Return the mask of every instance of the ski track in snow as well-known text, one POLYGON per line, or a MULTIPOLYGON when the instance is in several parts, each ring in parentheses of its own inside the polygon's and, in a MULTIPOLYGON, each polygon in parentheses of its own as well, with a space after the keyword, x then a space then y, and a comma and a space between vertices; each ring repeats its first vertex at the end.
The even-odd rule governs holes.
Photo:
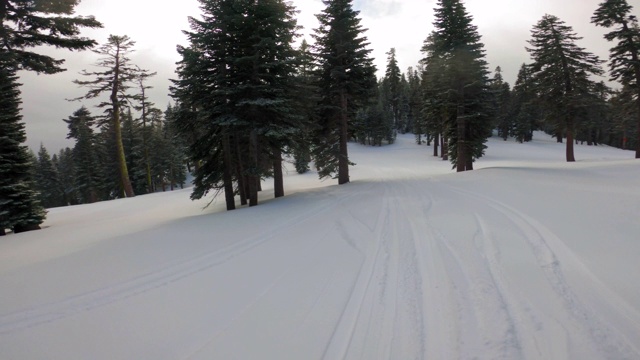
MULTIPOLYGON (((491 210, 503 216, 520 234, 529 247, 531 252, 536 258, 539 270, 543 272, 563 307, 563 315, 569 315, 571 321, 564 327, 568 337, 587 339, 583 343, 593 347, 592 351, 603 359, 637 359, 640 352, 636 344, 630 343, 615 329, 610 326, 587 306, 572 290, 563 273, 563 266, 575 266, 576 257, 573 253, 561 258, 554 250, 554 246, 563 247, 561 240, 542 224, 519 211, 497 200, 459 189, 449 188, 453 191, 466 197, 480 202, 486 208, 475 213, 478 225, 479 235, 483 245, 479 249, 486 257, 486 266, 492 274, 491 286, 498 290, 498 301, 484 303, 500 303, 508 315, 509 331, 505 336, 506 346, 514 345, 515 353, 506 352, 503 359, 527 358, 522 354, 517 333, 530 334, 535 333, 535 327, 541 325, 533 323, 526 324, 526 314, 520 314, 518 325, 509 313, 508 308, 518 308, 521 304, 506 288, 504 271, 498 264, 499 251, 492 239, 493 236, 489 230, 490 226, 483 218, 491 210), (569 333, 569 331, 577 331, 577 333, 569 333)), ((573 349, 569 343, 566 358, 575 358, 572 353, 584 349, 573 349)), ((606 289, 600 289, 600 296, 616 296, 606 289)), ((598 282, 593 275, 588 273, 589 279, 598 282)), ((534 348, 527 354, 536 354, 534 348)), ((528 320, 534 322, 539 319, 531 318, 528 320)), ((562 250, 569 251, 565 246, 562 250)))
MULTIPOLYGON (((0 334, 7 334, 63 319, 84 311, 88 311, 118 302, 134 296, 140 295, 183 279, 223 264, 252 250, 277 237, 283 229, 303 222, 323 212, 332 211, 333 201, 325 201, 322 205, 309 208, 294 218, 282 222, 270 230, 252 238, 245 239, 219 250, 199 255, 165 267, 150 273, 144 274, 127 281, 83 294, 72 296, 55 302, 44 304, 28 309, 0 316, 0 334)), ((340 202, 347 201, 355 194, 345 196, 340 202)))

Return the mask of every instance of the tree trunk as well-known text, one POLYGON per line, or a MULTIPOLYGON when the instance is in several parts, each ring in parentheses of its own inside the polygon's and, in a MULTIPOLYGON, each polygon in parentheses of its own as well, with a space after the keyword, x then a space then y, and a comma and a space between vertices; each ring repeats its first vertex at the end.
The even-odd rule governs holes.
POLYGON ((440 140, 441 144, 441 148, 442 160, 447 161, 449 160, 448 155, 448 142, 442 134, 440 140))
POLYGON ((236 162, 236 176, 238 180, 238 187, 240 198, 241 205, 247 205, 248 201, 247 202, 248 196, 247 198, 248 190, 247 185, 245 180, 246 180, 240 154, 240 147, 239 138, 235 135, 234 139, 236 162))
POLYGON ((341 104, 340 117, 340 126, 339 153, 338 175, 339 185, 349 183, 349 167, 347 143, 348 143, 348 119, 347 110, 348 102, 345 90, 341 90, 340 95, 341 104))
MULTIPOLYGON (((637 128, 637 134, 636 153, 635 158, 640 160, 640 94, 638 94, 638 96, 636 100, 637 110, 637 123, 638 121, 637 128)), ((637 77, 637 81, 640 81, 640 69, 636 70, 638 71, 637 77)), ((635 68, 640 68, 640 65, 639 65, 635 68)), ((640 85, 640 82, 635 83, 640 85)))
POLYGON ((249 145, 249 154, 250 166, 248 179, 249 187, 249 206, 254 206, 258 205, 258 188, 257 184, 259 180, 258 173, 258 156, 257 152, 258 142, 256 130, 252 130, 250 134, 249 145))
POLYGON ((274 157, 273 160, 274 185, 275 198, 283 197, 284 195, 283 170, 282 172, 282 160, 281 149, 274 147, 273 150, 274 157))
POLYGON ((466 125, 464 115, 464 109, 463 105, 458 105, 457 122, 457 153, 456 164, 457 172, 462 172, 466 170, 467 161, 466 136, 466 131, 465 133, 466 125))
POLYGON ((229 135, 223 135, 223 177, 224 189, 226 205, 227 210, 235 210, 235 200, 231 170, 233 165, 232 163, 231 152, 230 139, 229 135))
POLYGON ((123 192, 121 195, 125 197, 133 197, 135 196, 129 177, 124 148, 123 143, 120 119, 120 115, 119 106, 116 101, 114 105, 113 116, 114 130, 115 132, 117 157, 119 170, 121 188, 123 192))
POLYGON ((567 136, 566 147, 566 161, 569 162, 575 162, 574 151, 574 147, 573 124, 573 120, 574 119, 571 118, 567 119, 567 127, 566 132, 567 136))
POLYGON ((438 157, 439 156, 438 154, 439 136, 440 135, 436 133, 433 138, 433 155, 434 157, 438 157))
POLYGON ((116 142, 120 181, 121 188, 125 197, 131 197, 135 196, 129 177, 125 156, 124 148, 122 139, 122 135, 120 119, 120 108, 118 100, 120 68, 119 69, 120 53, 120 48, 118 47, 115 58, 116 62, 114 68, 114 77, 110 97, 112 109, 112 118, 114 127, 116 142))

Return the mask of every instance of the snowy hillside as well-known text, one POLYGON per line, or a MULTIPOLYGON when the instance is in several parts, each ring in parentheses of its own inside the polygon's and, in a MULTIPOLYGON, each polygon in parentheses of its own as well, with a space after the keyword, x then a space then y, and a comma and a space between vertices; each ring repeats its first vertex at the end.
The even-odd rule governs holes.
POLYGON ((350 185, 336 186, 334 181, 319 182, 315 173, 299 175, 291 169, 285 179, 286 198, 270 200, 271 183, 265 183, 260 206, 224 212, 222 199, 203 211, 207 201, 191 202, 188 190, 51 210, 44 230, 0 237, 0 359, 537 359, 640 359, 640 165, 631 152, 602 147, 576 146, 577 163, 564 163, 564 146, 540 135, 533 143, 519 144, 491 138, 487 155, 476 164, 479 170, 455 175, 450 164, 430 156, 430 148, 415 145, 411 136, 401 136, 395 145, 379 148, 349 145, 354 166, 350 185))

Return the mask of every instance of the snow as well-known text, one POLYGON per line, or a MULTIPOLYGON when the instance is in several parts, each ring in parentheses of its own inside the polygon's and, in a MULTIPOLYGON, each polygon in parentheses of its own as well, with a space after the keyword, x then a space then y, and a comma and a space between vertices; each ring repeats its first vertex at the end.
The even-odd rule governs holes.
POLYGON ((401 135, 395 145, 374 148, 351 144, 352 183, 338 187, 333 180, 321 182, 313 172, 299 176, 288 164, 285 198, 272 200, 271 182, 265 182, 260 206, 225 212, 222 198, 205 208, 209 200, 189 201, 190 189, 81 206, 51 209, 43 230, 0 237, 0 359, 610 359, 640 359, 640 185, 640 167, 631 152, 605 147, 576 146, 577 163, 564 163, 564 145, 538 133, 535 141, 523 144, 491 138, 486 157, 476 163, 477 171, 455 174, 449 164, 431 156, 431 148, 415 145, 411 135, 401 135))

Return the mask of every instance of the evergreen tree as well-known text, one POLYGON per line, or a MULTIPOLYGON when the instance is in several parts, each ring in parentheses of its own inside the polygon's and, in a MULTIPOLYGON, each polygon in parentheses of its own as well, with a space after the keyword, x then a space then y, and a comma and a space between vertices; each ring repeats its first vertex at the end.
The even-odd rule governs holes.
POLYGON ((606 34, 605 38, 609 41, 617 40, 618 42, 610 51, 610 73, 613 80, 617 80, 634 92, 635 103, 637 108, 636 112, 637 116, 636 121, 637 125, 635 142, 636 144, 636 158, 640 158, 640 28, 638 24, 637 16, 631 15, 632 6, 630 6, 626 0, 607 0, 601 3, 591 19, 596 25, 608 28, 614 28, 614 30, 606 34))
POLYGON ((416 135, 416 141, 418 145, 422 145, 422 134, 427 133, 425 128, 421 110, 422 106, 422 98, 421 77, 420 72, 416 69, 409 67, 407 71, 408 77, 407 81, 408 83, 408 109, 407 116, 411 131, 416 135))
POLYGON ((449 144, 448 150, 450 159, 458 171, 472 170, 474 160, 482 156, 486 147, 484 144, 491 133, 491 123, 489 113, 488 73, 484 50, 476 26, 472 25, 472 18, 460 0, 438 0, 438 6, 435 10, 435 31, 432 36, 431 45, 443 70, 444 84, 441 89, 445 92, 438 97, 447 99, 445 105, 442 109, 447 112, 443 115, 448 123, 446 137, 449 144), (449 112, 454 108, 456 112, 449 112))
POLYGON ((29 50, 43 45, 47 45, 70 50, 83 50, 91 48, 96 44, 94 40, 79 36, 81 28, 99 28, 103 26, 93 17, 71 16, 80 0, 56 0, 42 1, 2 0, 0 6, 0 52, 10 57, 4 60, 13 63, 16 70, 26 70, 49 74, 57 73, 66 70, 61 67, 64 61, 29 50))
POLYGON ((138 69, 132 65, 129 56, 135 43, 127 36, 110 35, 106 42, 93 52, 103 57, 95 65, 105 70, 90 72, 83 70, 80 75, 96 78, 88 81, 75 80, 74 83, 90 89, 84 96, 73 100, 90 99, 97 98, 105 93, 109 94, 109 100, 100 102, 98 108, 106 108, 108 118, 112 123, 112 128, 115 136, 116 156, 118 167, 120 187, 120 196, 131 197, 135 195, 129 176, 122 137, 121 113, 123 108, 132 97, 126 92, 138 75, 138 69))
POLYGON ((406 125, 401 120, 401 98, 402 74, 399 68, 396 56, 396 48, 392 48, 387 54, 387 65, 384 80, 386 90, 386 101, 389 105, 393 118, 394 127, 402 133, 406 132, 406 125))
POLYGON ((138 102, 138 106, 135 109, 141 113, 139 120, 142 124, 141 132, 145 171, 147 186, 146 192, 150 193, 154 191, 152 181, 151 166, 149 158, 149 141, 150 133, 148 129, 148 117, 150 112, 154 110, 160 111, 152 107, 156 104, 149 101, 149 99, 146 91, 153 88, 147 84, 147 80, 151 77, 156 75, 156 72, 151 73, 147 70, 138 68, 138 69, 135 79, 139 92, 135 97, 138 102))
POLYGON ((520 69, 514 86, 512 100, 513 134, 517 141, 521 143, 531 141, 533 137, 533 131, 537 129, 537 124, 540 118, 540 113, 536 104, 536 96, 530 67, 523 63, 520 69))
POLYGON ((599 75, 603 73, 600 67, 601 62, 597 57, 574 43, 581 38, 574 33, 572 28, 553 15, 545 15, 534 27, 532 31, 532 39, 528 41, 532 48, 527 48, 534 61, 531 65, 536 91, 545 108, 547 122, 553 121, 556 128, 557 137, 561 138, 561 133, 566 133, 567 140, 566 149, 566 161, 571 162, 575 161, 574 150, 574 140, 578 111, 586 105, 586 96, 594 84, 589 78, 590 74, 599 75))
POLYGON ((316 110, 316 106, 319 101, 318 90, 316 84, 314 61, 309 44, 304 38, 298 51, 299 55, 298 67, 295 79, 295 85, 294 100, 296 104, 296 111, 301 115, 301 130, 298 134, 292 151, 293 153, 296 171, 301 174, 306 173, 309 169, 309 164, 311 160, 311 151, 312 139, 315 124, 317 121, 316 110))
POLYGON ((24 129, 19 112, 20 99, 16 75, 17 70, 24 70, 50 74, 65 71, 61 66, 65 61, 31 51, 35 46, 50 45, 60 48, 74 50, 83 50, 95 46, 95 41, 79 36, 79 30, 84 27, 97 28, 102 26, 92 17, 70 17, 79 0, 33 1, 4 0, 0 2, 0 235, 4 234, 6 228, 11 228, 16 232, 38 229, 45 217, 45 212, 37 200, 35 192, 30 188, 32 181, 28 175, 30 163, 25 146, 19 145, 26 140, 24 129))
POLYGON ((337 174, 339 184, 349 183, 349 162, 347 145, 349 137, 349 119, 368 102, 376 85, 375 70, 367 48, 367 39, 362 35, 365 31, 360 24, 359 13, 353 9, 352 0, 322 0, 326 8, 317 17, 320 23, 319 28, 315 29, 315 55, 318 66, 318 86, 320 90, 319 117, 320 129, 315 137, 316 142, 314 156, 320 177, 323 178, 337 174))
POLYGON ((35 167, 35 178, 34 176, 35 189, 39 194, 40 203, 46 208, 48 208, 65 205, 61 202, 62 195, 60 192, 60 182, 57 170, 47 149, 41 144, 40 148, 37 155, 37 161, 35 167))
POLYGON ((37 198, 37 194, 33 189, 33 180, 31 176, 31 170, 32 164, 27 147, 21 144, 26 141, 26 135, 21 118, 19 105, 21 102, 19 97, 20 93, 19 86, 17 82, 15 63, 9 59, 8 55, 3 49, 0 53, 0 235, 4 235, 6 229, 12 229, 16 232, 38 229, 45 217, 45 212, 37 198))
POLYGON ((202 165, 196 170, 193 198, 200 198, 210 191, 224 189, 227 209, 235 209, 234 198, 237 189, 243 202, 248 198, 250 206, 257 205, 261 177, 273 175, 276 198, 284 195, 282 172, 282 150, 293 147, 292 142, 300 128, 299 119, 293 112, 292 89, 297 55, 292 45, 297 27, 294 17, 295 10, 289 3, 281 0, 250 1, 214 0, 200 0, 203 20, 190 19, 192 32, 187 32, 191 46, 178 49, 183 58, 178 69, 179 79, 173 89, 173 95, 181 104, 178 119, 180 131, 196 138, 191 144, 190 151, 193 158, 202 165), (234 179, 238 186, 234 190, 234 179))
POLYGON ((177 186, 184 187, 186 180, 185 153, 184 145, 180 138, 172 121, 173 111, 172 107, 168 105, 164 119, 160 123, 160 116, 153 116, 151 120, 156 120, 151 123, 153 129, 156 129, 155 123, 158 123, 159 131, 154 130, 153 134, 154 138, 161 137, 163 144, 163 148, 167 149, 166 156, 161 158, 163 165, 163 170, 172 190, 177 186))
POLYGON ((498 66, 495 71, 493 79, 490 86, 490 90, 493 96, 493 107, 495 122, 495 126, 498 130, 498 135, 506 141, 513 132, 513 128, 511 108, 511 92, 509 84, 503 80, 501 68, 498 66))
POLYGON ((121 125, 123 147, 130 181, 135 194, 143 194, 148 193, 148 186, 146 176, 146 169, 144 157, 143 138, 143 130, 141 125, 134 120, 130 107, 128 107, 122 116, 122 127, 121 125))
POLYGON ((636 140, 634 136, 631 135, 635 133, 635 120, 639 110, 635 105, 633 99, 634 95, 634 91, 627 86, 623 86, 623 88, 613 92, 613 94, 608 102, 611 110, 611 127, 608 132, 609 136, 607 143, 625 150, 635 148, 636 140))
POLYGON ((52 161, 56 167, 60 182, 60 192, 62 196, 62 205, 74 205, 85 202, 78 191, 77 186, 76 165, 73 152, 69 147, 60 150, 57 156, 53 156, 52 161))
POLYGON ((433 155, 438 157, 438 150, 440 145, 442 147, 441 152, 443 160, 448 160, 448 149, 449 141, 448 134, 450 133, 451 119, 456 110, 455 104, 451 99, 452 94, 448 89, 448 83, 445 71, 445 53, 439 51, 436 41, 437 33, 434 31, 427 37, 421 50, 426 56, 420 61, 424 67, 422 79, 422 92, 423 96, 422 109, 422 129, 427 136, 428 142, 433 139, 433 155))
POLYGON ((67 119, 63 120, 67 123, 69 131, 66 138, 75 139, 76 143, 72 151, 76 177, 75 181, 80 198, 81 203, 92 203, 99 200, 99 189, 101 181, 96 154, 95 136, 93 129, 96 119, 92 116, 87 108, 83 106, 77 110, 67 119))

